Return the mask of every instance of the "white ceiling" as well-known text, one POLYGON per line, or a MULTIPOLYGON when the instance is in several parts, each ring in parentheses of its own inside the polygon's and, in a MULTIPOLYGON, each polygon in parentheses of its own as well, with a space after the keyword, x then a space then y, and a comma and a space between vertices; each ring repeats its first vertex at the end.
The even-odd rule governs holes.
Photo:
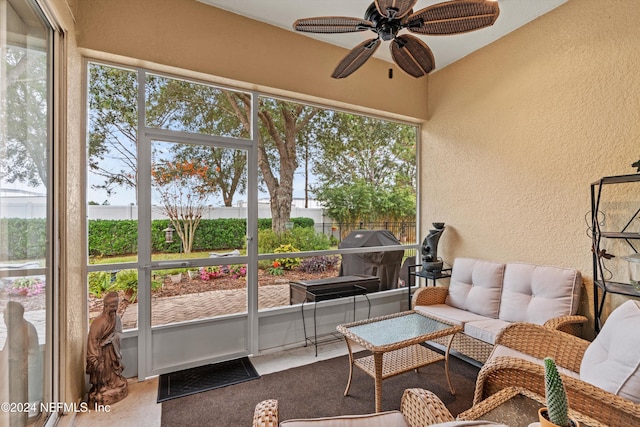
MULTIPOLYGON (((432 36, 416 35, 429 45, 435 57, 436 71, 481 48, 566 2, 568 0, 498 0, 500 8, 500 15, 493 26, 465 34, 441 36, 432 36)), ((373 0, 197 0, 203 3, 279 27, 292 31, 292 24, 296 19, 320 16, 345 16, 363 18, 365 11, 373 0)), ((319 34, 297 33, 349 49, 353 48, 361 42, 373 37, 373 33, 369 31, 341 34, 319 34)), ((392 62, 388 46, 389 42, 384 42, 377 51, 375 57, 392 62)), ((440 2, 440 0, 419 0, 413 10, 417 11, 423 8, 440 2)), ((336 57, 336 66, 346 53, 340 57, 336 57)))

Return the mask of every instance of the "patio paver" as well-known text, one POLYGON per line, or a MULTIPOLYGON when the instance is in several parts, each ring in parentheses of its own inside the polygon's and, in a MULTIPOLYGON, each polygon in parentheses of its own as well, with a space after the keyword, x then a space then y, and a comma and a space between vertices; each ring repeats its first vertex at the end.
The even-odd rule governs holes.
MULTIPOLYGON (((189 294, 172 297, 166 297, 152 298, 152 326, 206 318, 242 312, 246 311, 246 288, 241 289, 223 290, 189 294)), ((274 285, 259 287, 258 292, 258 301, 259 309, 289 305, 289 284, 285 285, 274 285)), ((128 305, 122 316, 123 329, 135 328, 137 324, 138 303, 128 305)))

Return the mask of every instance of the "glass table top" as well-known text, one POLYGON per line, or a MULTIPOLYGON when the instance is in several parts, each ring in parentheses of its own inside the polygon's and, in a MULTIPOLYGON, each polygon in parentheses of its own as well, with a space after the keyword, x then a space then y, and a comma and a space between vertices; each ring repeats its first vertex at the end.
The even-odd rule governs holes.
POLYGON ((346 329, 351 333, 370 343, 375 346, 383 346, 421 337, 429 334, 451 328, 453 326, 417 313, 408 314, 348 327, 346 329))

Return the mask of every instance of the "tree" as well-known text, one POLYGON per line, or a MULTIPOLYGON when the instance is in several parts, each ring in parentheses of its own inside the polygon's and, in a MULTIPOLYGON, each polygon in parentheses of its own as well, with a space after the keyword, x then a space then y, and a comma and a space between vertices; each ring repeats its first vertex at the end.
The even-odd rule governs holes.
POLYGON ((415 160, 416 140, 415 127, 365 116, 336 112, 331 121, 332 126, 318 134, 319 149, 322 154, 316 157, 323 160, 314 164, 314 172, 317 176, 318 183, 313 190, 316 198, 326 206, 328 215, 340 222, 363 222, 393 220, 401 220, 415 216, 416 208, 416 164, 415 160))
MULTIPOLYGON (((94 188, 104 189, 108 195, 113 194, 120 188, 137 188, 137 119, 138 85, 136 72, 129 70, 91 63, 89 89, 89 166, 92 173, 102 178, 102 182, 94 184, 94 188)), ((201 84, 153 75, 147 75, 145 91, 146 95, 146 120, 149 127, 187 131, 205 134, 247 138, 246 130, 229 106, 224 90, 201 84)), ((184 145, 181 153, 175 153, 184 161, 194 161, 209 165, 209 184, 221 191, 226 206, 231 206, 236 192, 244 193, 246 186, 246 156, 239 150, 231 150, 212 147, 201 147, 197 149, 184 145)))
MULTIPOLYGON (((246 139, 250 137, 250 128, 246 127, 242 119, 230 103, 232 92, 204 85, 194 85, 188 99, 184 106, 184 114, 180 124, 188 131, 202 134, 223 136, 246 139)), ((235 194, 245 194, 247 184, 247 156, 244 150, 194 145, 186 145, 175 155, 178 160, 189 160, 210 165, 206 179, 211 186, 220 190, 224 205, 228 207, 232 206, 235 194)), ((244 112, 245 106, 239 105, 244 112)))
POLYGON ((233 206, 233 199, 236 193, 242 194, 246 192, 247 178, 246 168, 247 164, 247 158, 246 153, 242 150, 202 146, 192 145, 185 145, 176 154, 176 160, 183 161, 191 161, 196 163, 210 165, 204 178, 206 183, 212 188, 218 189, 223 200, 224 206, 229 207, 233 206))
POLYGON ((103 183, 92 184, 94 188, 103 189, 110 195, 117 191, 120 187, 137 189, 137 73, 127 70, 94 64, 90 64, 89 69, 90 74, 89 85, 89 137, 88 158, 89 168, 93 174, 103 178, 103 183))
POLYGON ((286 230, 286 222, 290 220, 291 207, 293 196, 293 184, 295 171, 298 167, 298 154, 297 135, 305 128, 318 112, 318 108, 272 99, 264 99, 260 106, 259 117, 262 125, 260 131, 260 140, 258 146, 258 164, 264 181, 269 191, 272 217, 272 230, 278 233, 286 230))
MULTIPOLYGON (((261 177, 269 192, 272 221, 272 230, 277 233, 284 232, 291 213, 291 205, 293 198, 293 184, 295 171, 298 167, 298 136, 309 125, 320 110, 316 107, 270 98, 261 97, 259 101, 259 108, 258 115, 260 122, 260 126, 258 138, 258 166, 261 173, 261 177)), ((247 129, 251 129, 250 112, 251 99, 249 94, 238 93, 229 96, 229 101, 247 129)))
POLYGON ((47 123, 48 105, 47 56, 45 52, 8 45, 3 50, 6 73, 0 83, 0 90, 6 103, 4 106, 0 105, 0 122, 7 124, 7 132, 0 142, 0 174, 5 182, 11 183, 18 182, 25 183, 32 187, 47 186, 47 123))
POLYGON ((415 217, 416 209, 416 202, 415 193, 412 188, 408 187, 376 188, 364 179, 356 179, 354 182, 334 185, 324 185, 315 190, 316 198, 323 202, 327 215, 336 221, 342 223, 376 222, 390 220, 402 220, 408 218, 415 217))
POLYGON ((195 233, 201 220, 211 189, 207 183, 208 166, 199 166, 193 163, 180 161, 176 162, 168 161, 156 158, 152 168, 152 178, 154 185, 154 190, 163 213, 168 216, 172 225, 180 237, 184 253, 190 253, 192 249, 195 233))
MULTIPOLYGON (((352 186, 351 190, 367 198, 357 203, 361 210, 355 215, 361 218, 385 217, 394 218, 404 215, 406 203, 411 201, 411 196, 404 188, 415 188, 415 127, 367 117, 333 111, 274 98, 260 97, 258 101, 258 150, 259 187, 269 192, 273 231, 283 232, 290 218, 295 174, 302 160, 305 166, 305 182, 311 172, 318 176, 319 183, 313 190, 322 195, 322 188, 339 184, 352 186), (364 209, 365 200, 370 200, 370 208, 364 209), (363 184, 370 187, 366 192, 363 184)), ((137 181, 136 156, 137 74, 131 71, 95 65, 91 69, 92 74, 90 96, 92 106, 90 148, 90 168, 105 179, 103 188, 112 191, 119 186, 135 186, 137 181), (105 168, 107 164, 115 162, 120 168, 105 168)), ((252 131, 252 94, 232 91, 165 77, 149 75, 145 84, 147 126, 237 138, 249 138, 252 131)), ((207 165, 206 183, 221 193, 225 206, 231 206, 235 194, 245 192, 247 184, 247 160, 244 151, 204 145, 181 144, 175 151, 175 161, 207 165)), ((333 193, 324 191, 326 197, 333 193)), ((415 212, 415 193, 413 199, 415 212)))

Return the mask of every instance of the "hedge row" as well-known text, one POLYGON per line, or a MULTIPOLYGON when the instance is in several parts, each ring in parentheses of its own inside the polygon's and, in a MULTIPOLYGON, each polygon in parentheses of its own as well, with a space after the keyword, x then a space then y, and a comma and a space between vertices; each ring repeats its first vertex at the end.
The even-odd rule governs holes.
MULTIPOLYGON (((114 256, 135 253, 137 244, 137 220, 89 220, 89 255, 94 256, 114 256)), ((202 219, 194 237, 193 251, 213 251, 244 247, 246 232, 246 219, 202 219)), ((174 233, 173 243, 166 243, 164 230, 170 225, 170 220, 152 220, 152 252, 177 253, 181 251, 181 245, 179 237, 174 233)), ((296 227, 313 227, 314 223, 313 219, 307 218, 292 218, 291 220, 296 227)), ((258 219, 258 226, 260 230, 271 229, 271 219, 258 219)))
POLYGON ((4 259, 10 261, 19 260, 40 259, 46 257, 46 220, 42 218, 33 219, 11 218, 0 218, 0 259, 4 259))
MULTIPOLYGON (((0 223, 0 259, 12 261, 44 258, 46 254, 46 219, 1 218, 0 223)), ((89 230, 88 235, 89 255, 94 256, 116 256, 136 253, 138 231, 137 233, 137 220, 90 220, 88 226, 89 230)), ((193 247, 194 251, 218 250, 243 247, 245 243, 246 229, 246 221, 242 219, 202 219, 196 233, 193 247)), ((174 243, 166 243, 164 230, 171 223, 167 220, 152 220, 152 251, 157 252, 172 252, 177 253, 181 251, 180 241, 174 233, 174 243)), ((314 227, 314 221, 310 218, 291 218, 295 227, 314 227)), ((262 218, 257 221, 259 230, 271 230, 272 222, 270 218, 262 218)))

